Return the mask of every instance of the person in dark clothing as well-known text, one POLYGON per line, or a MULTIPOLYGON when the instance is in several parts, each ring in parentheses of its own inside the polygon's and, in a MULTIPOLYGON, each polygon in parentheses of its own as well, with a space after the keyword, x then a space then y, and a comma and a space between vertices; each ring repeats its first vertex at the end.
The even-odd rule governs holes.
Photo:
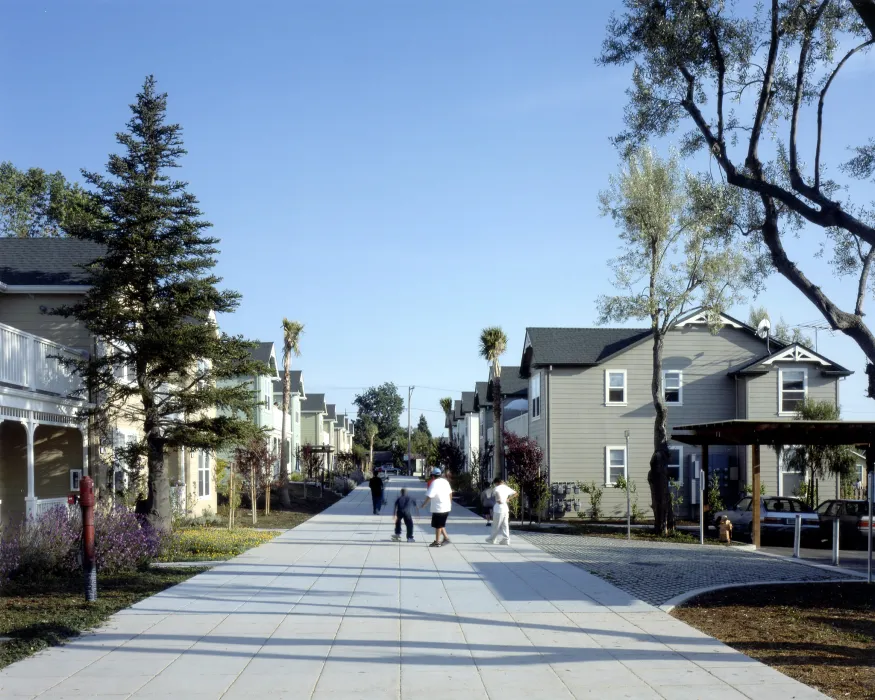
POLYGON ((414 500, 407 495, 407 489, 401 488, 400 495, 396 500, 394 506, 395 528, 395 533, 391 539, 399 542, 401 534, 401 523, 403 519, 406 528, 407 542, 414 542, 413 529, 413 514, 414 500))
POLYGON ((382 506, 384 485, 382 480, 376 473, 369 482, 369 486, 372 494, 373 508, 373 513, 378 514, 382 506))

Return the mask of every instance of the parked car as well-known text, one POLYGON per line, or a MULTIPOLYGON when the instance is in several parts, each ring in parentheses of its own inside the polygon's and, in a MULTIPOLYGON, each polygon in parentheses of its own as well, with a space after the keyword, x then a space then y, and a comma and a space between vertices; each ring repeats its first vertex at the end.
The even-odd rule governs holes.
POLYGON ((868 535, 868 503, 864 500, 836 499, 825 501, 818 506, 817 511, 819 517, 821 538, 831 542, 833 534, 833 522, 838 518, 840 531, 839 537, 840 545, 851 547, 866 546, 868 535))
MULTIPOLYGON (((798 498, 780 497, 762 497, 761 502, 765 507, 765 514, 761 516, 761 537, 793 536, 795 525, 795 515, 800 513, 802 521, 802 538, 807 539, 819 536, 820 526, 818 514, 798 498)), ((721 516, 726 515, 732 523, 735 535, 744 535, 750 537, 752 533, 753 513, 751 509, 753 499, 749 496, 741 499, 733 508, 717 512, 714 521, 715 528, 721 516)))

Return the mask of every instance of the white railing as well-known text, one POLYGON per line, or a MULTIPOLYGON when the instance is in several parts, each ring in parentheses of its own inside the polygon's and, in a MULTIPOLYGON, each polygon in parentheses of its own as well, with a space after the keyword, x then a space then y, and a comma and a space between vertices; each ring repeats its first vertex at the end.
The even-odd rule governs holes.
POLYGON ((40 337, 29 334, 7 325, 0 324, 0 383, 29 390, 63 396, 73 396, 82 385, 80 378, 62 365, 58 357, 77 359, 83 356, 80 352, 40 337))
POLYGON ((66 497, 61 498, 45 499, 36 499, 36 516, 39 517, 55 508, 62 508, 69 514, 70 508, 66 497))

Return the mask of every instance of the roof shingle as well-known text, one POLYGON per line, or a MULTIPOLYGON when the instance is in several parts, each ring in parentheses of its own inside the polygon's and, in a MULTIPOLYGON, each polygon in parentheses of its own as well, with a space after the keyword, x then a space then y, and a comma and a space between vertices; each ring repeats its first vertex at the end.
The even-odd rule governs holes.
POLYGON ((11 238, 0 238, 0 281, 8 285, 49 285, 53 286, 84 285, 88 283, 88 273, 81 267, 104 255, 105 247, 91 242, 68 238, 11 238))

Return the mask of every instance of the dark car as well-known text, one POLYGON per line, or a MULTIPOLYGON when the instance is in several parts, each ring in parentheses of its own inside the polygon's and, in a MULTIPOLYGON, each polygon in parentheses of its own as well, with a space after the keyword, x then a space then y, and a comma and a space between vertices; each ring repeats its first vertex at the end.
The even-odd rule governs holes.
MULTIPOLYGON (((802 537, 806 539, 819 534, 819 515, 798 498, 778 497, 762 497, 761 502, 765 512, 761 514, 761 537, 777 536, 786 537, 793 537, 795 526, 795 517, 797 513, 801 516, 802 537)), ((720 516, 724 515, 729 518, 737 535, 751 536, 753 514, 751 509, 753 500, 750 496, 741 499, 734 507, 715 514, 714 525, 717 526, 720 516)))
POLYGON ((839 538, 840 544, 850 547, 865 546, 868 538, 868 503, 864 500, 835 499, 825 501, 818 506, 817 511, 819 517, 821 538, 831 542, 833 534, 833 522, 838 518, 840 531, 839 538))

